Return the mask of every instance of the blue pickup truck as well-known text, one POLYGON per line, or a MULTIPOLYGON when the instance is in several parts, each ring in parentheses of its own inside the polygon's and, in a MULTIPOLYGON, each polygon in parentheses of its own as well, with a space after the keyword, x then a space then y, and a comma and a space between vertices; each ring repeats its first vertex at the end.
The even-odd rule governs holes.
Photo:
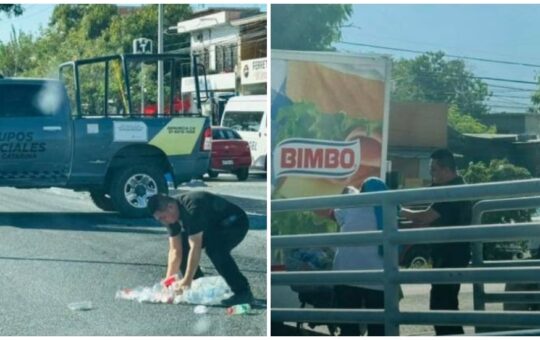
POLYGON ((147 215, 147 198, 153 195, 168 192, 167 176, 177 185, 192 178, 199 178, 208 170, 212 137, 209 118, 199 115, 201 99, 198 85, 188 112, 171 104, 175 98, 182 95, 181 77, 189 75, 198 79, 200 68, 195 59, 186 61, 186 57, 175 55, 116 55, 68 62, 60 65, 60 79, 0 78, 0 185, 21 188, 60 187, 89 192, 96 205, 104 210, 117 211, 126 216, 139 217, 147 215), (165 109, 162 113, 146 114, 145 107, 154 97, 158 61, 164 64, 164 87, 165 109))

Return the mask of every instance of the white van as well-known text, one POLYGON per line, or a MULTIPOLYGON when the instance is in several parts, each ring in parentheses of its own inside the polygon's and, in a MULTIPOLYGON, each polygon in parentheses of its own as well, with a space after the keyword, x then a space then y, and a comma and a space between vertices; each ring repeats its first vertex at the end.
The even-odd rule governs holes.
POLYGON ((251 95, 249 96, 237 96, 229 99, 225 107, 222 117, 221 126, 232 128, 238 132, 242 138, 248 142, 251 148, 252 162, 252 168, 266 170, 267 142, 267 95, 251 95))

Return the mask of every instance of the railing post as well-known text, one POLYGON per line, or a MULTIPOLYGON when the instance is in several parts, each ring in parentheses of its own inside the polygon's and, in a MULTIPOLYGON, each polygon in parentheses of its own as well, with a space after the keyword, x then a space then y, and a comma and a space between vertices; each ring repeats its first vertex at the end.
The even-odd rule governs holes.
MULTIPOLYGON (((485 294, 484 283, 474 283, 473 286, 473 302, 474 310, 485 310, 485 294)), ((471 244, 472 258, 472 263, 473 267, 483 267, 483 243, 479 242, 475 242, 471 244)), ((483 212, 480 208, 479 210, 476 205, 473 208, 471 225, 480 225, 483 212)))
POLYGON ((399 336, 399 325, 396 320, 399 318, 399 284, 394 281, 399 270, 399 266, 398 245, 390 242, 391 237, 397 234, 398 230, 397 219, 397 206, 392 203, 383 203, 383 239, 384 259, 384 285, 385 331, 385 336, 399 336))

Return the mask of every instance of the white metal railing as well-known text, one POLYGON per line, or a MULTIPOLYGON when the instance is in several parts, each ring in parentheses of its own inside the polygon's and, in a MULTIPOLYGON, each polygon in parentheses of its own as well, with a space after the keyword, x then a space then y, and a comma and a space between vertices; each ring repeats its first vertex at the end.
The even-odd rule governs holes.
POLYGON ((525 238, 540 238, 540 224, 534 223, 491 225, 479 225, 475 223, 468 226, 425 228, 413 230, 398 230, 396 211, 399 204, 490 199, 502 197, 522 197, 540 194, 540 180, 527 180, 402 190, 345 195, 281 200, 273 200, 271 204, 272 214, 287 211, 297 211, 364 206, 383 206, 383 231, 299 235, 273 236, 271 242, 272 249, 293 247, 371 245, 383 244, 384 250, 384 270, 281 272, 271 274, 271 285, 292 285, 296 284, 323 285, 362 283, 384 283, 384 310, 272 308, 271 317, 273 322, 294 321, 298 322, 351 323, 384 323, 386 335, 399 335, 399 324, 473 325, 477 326, 496 325, 535 327, 540 326, 540 313, 529 312, 443 311, 415 312, 399 312, 399 285, 405 283, 475 283, 498 282, 521 282, 538 280, 538 268, 524 267, 509 267, 461 268, 422 270, 400 270, 398 263, 398 246, 402 244, 464 242, 488 242, 506 240, 521 240, 525 238))

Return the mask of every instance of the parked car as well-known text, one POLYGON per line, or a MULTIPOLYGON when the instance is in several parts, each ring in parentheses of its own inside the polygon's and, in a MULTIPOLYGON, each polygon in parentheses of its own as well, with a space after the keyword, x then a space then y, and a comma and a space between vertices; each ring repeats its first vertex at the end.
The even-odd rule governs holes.
POLYGON ((216 178, 220 172, 229 172, 235 174, 240 181, 244 181, 248 178, 250 165, 252 161, 250 149, 248 142, 242 139, 238 132, 230 128, 215 126, 212 129, 212 146, 210 166, 208 174, 210 178, 216 178))

